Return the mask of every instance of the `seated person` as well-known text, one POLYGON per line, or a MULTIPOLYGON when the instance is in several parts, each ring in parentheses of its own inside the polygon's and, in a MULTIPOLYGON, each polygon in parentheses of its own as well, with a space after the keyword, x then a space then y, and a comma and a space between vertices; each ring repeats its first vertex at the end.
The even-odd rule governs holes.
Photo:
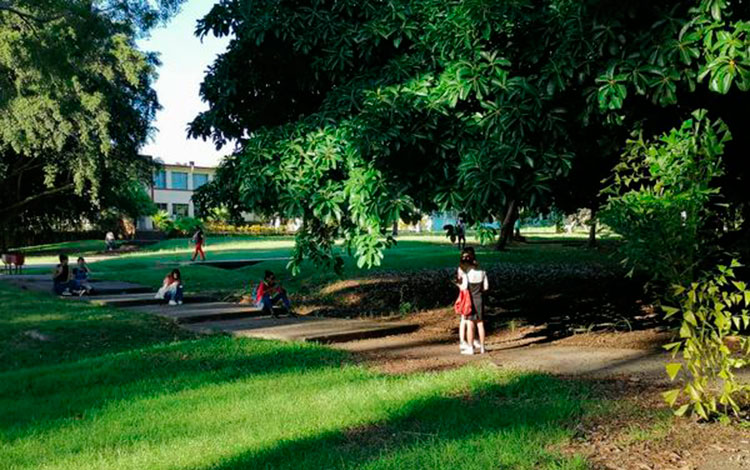
POLYGON ((156 294, 155 298, 167 300, 170 305, 181 305, 183 302, 183 286, 179 269, 174 269, 163 279, 163 285, 156 294))
POLYGON ((291 304, 288 298, 285 290, 277 280, 273 272, 269 271, 265 271, 264 278, 258 286, 255 297, 255 303, 257 307, 261 308, 264 314, 269 314, 278 319, 278 316, 273 309, 274 304, 281 302, 289 316, 295 316, 291 309, 291 304))
POLYGON ((105 238, 105 242, 107 250, 108 251, 113 251, 116 247, 116 240, 115 236, 113 232, 110 231, 106 233, 105 238))
POLYGON ((76 289, 80 290, 80 294, 86 293, 90 293, 93 291, 93 287, 89 281, 90 270, 83 257, 79 257, 77 261, 77 266, 73 268, 73 280, 76 289))
POLYGON ((75 284, 72 279, 72 273, 70 269, 68 256, 62 253, 59 257, 60 263, 56 266, 53 278, 53 291, 58 295, 69 296, 73 294, 73 290, 75 290, 75 284))

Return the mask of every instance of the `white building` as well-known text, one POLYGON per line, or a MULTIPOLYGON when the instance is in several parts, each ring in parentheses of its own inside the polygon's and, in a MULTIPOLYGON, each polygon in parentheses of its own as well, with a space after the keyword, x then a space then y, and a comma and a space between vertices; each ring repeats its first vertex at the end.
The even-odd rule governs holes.
MULTIPOLYGON (((192 198, 195 190, 213 179, 215 171, 214 167, 200 167, 191 162, 187 164, 163 164, 161 169, 154 172, 153 184, 148 189, 150 196, 160 211, 164 211, 174 218, 179 217, 197 217, 196 210, 192 198)), ((140 230, 153 230, 153 224, 151 218, 142 218, 137 225, 140 230)))

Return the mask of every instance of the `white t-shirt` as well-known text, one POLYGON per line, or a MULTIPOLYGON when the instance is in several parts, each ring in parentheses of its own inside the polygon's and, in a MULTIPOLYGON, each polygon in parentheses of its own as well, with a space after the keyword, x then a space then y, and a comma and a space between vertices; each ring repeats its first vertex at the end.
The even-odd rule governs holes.
POLYGON ((468 289, 470 283, 474 284, 477 283, 483 283, 483 291, 487 291, 489 287, 488 284, 488 279, 485 271, 476 269, 470 269, 467 274, 463 272, 459 266, 458 271, 458 277, 461 283, 459 287, 463 290, 468 289))

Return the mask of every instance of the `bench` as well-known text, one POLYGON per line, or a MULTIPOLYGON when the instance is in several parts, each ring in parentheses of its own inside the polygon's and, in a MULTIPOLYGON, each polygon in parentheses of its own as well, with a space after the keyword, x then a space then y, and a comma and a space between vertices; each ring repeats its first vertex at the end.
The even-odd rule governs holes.
POLYGON ((22 273, 23 266, 25 263, 25 255, 21 253, 5 253, 0 256, 4 265, 4 269, 8 274, 12 274, 15 270, 15 274, 19 274, 22 273))

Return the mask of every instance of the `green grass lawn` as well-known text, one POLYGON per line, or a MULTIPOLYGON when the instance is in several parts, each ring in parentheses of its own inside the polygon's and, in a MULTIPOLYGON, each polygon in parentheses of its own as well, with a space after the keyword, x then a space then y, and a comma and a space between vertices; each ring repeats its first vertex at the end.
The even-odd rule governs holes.
POLYGON ((0 283, 0 465, 4 469, 191 469, 451 469, 586 470, 583 458, 565 456, 553 450, 568 440, 578 419, 594 401, 585 385, 548 376, 477 366, 452 371, 395 376, 381 374, 352 362, 345 353, 320 346, 222 337, 194 337, 151 317, 57 299, 43 294, 15 290, 0 283))
MULTIPOLYGON (((293 279, 286 270, 287 260, 271 260, 237 270, 228 270, 197 264, 183 265, 190 259, 192 247, 187 239, 170 239, 137 251, 90 264, 97 278, 130 281, 157 287, 170 268, 180 267, 188 292, 217 292, 225 294, 236 294, 249 290, 251 283, 257 283, 267 269, 276 272, 292 292, 306 293, 339 279, 333 272, 310 265, 305 265, 300 275, 293 279)), ((453 267, 457 265, 458 251, 444 236, 438 235, 399 236, 397 245, 386 251, 382 265, 371 270, 358 269, 352 259, 345 255, 344 278, 356 278, 386 272, 408 273, 421 270, 453 267)), ((600 251, 591 250, 580 244, 566 245, 577 240, 569 237, 559 237, 552 239, 561 243, 549 243, 550 237, 537 239, 541 243, 519 244, 507 251, 498 252, 490 247, 477 247, 479 261, 486 267, 499 263, 522 265, 531 264, 542 265, 592 263, 612 264, 612 260, 600 251)), ((210 237, 206 249, 208 259, 247 259, 286 258, 290 256, 294 241, 291 237, 210 237)))

